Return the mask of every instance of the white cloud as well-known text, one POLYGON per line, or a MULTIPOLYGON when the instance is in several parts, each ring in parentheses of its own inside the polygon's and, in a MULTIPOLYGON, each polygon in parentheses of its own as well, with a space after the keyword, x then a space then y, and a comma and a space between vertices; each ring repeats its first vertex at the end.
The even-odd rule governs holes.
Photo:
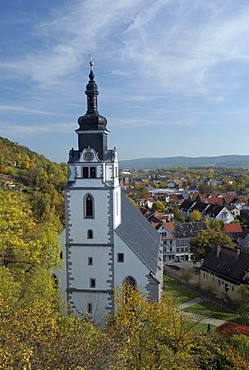
POLYGON ((155 0, 151 1, 131 0, 112 2, 108 0, 95 0, 91 1, 73 1, 68 5, 53 10, 48 21, 34 25, 34 34, 37 39, 37 47, 15 60, 2 61, 0 67, 5 71, 10 71, 13 75, 22 78, 27 78, 44 88, 54 84, 62 84, 63 79, 77 71, 86 60, 88 55, 91 51, 99 66, 102 62, 108 72, 129 79, 129 83, 134 76, 138 74, 140 83, 148 86, 150 80, 153 86, 157 85, 159 93, 162 89, 193 94, 199 93, 206 94, 220 86, 216 82, 219 78, 219 73, 222 63, 229 61, 249 62, 249 53, 247 45, 247 36, 249 32, 249 6, 243 2, 238 5, 234 12, 227 12, 232 7, 233 1, 199 1, 155 0))
POLYGON ((55 132, 64 133, 72 133, 75 128, 75 123, 69 122, 63 123, 59 123, 47 125, 48 124, 30 125, 12 125, 2 122, 0 122, 0 135, 5 137, 7 135, 24 136, 32 136, 36 135, 40 133, 57 133, 55 132))
POLYGON ((27 108, 22 106, 18 106, 4 105, 0 104, 0 111, 7 111, 16 113, 17 112, 32 114, 42 115, 53 116, 65 116, 67 115, 53 112, 38 110, 27 108))

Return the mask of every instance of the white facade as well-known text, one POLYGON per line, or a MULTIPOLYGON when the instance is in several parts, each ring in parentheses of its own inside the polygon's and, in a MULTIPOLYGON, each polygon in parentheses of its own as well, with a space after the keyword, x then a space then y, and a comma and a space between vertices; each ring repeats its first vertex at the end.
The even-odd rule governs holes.
POLYGON ((76 130, 78 135, 79 149, 70 151, 68 166, 69 170, 68 181, 65 193, 65 229, 61 235, 62 245, 63 271, 57 273, 65 300, 69 303, 74 312, 81 315, 89 314, 95 323, 102 325, 108 314, 115 313, 114 296, 114 289, 120 286, 126 278, 131 281, 148 295, 150 299, 159 300, 161 295, 163 266, 162 265, 162 250, 160 246, 160 238, 157 233, 149 223, 121 193, 118 176, 118 155, 116 149, 107 150, 107 137, 109 133, 106 129, 106 119, 98 114, 97 107, 97 86, 94 81, 92 70, 89 75, 90 79, 86 92, 88 99, 88 112, 78 120, 81 129, 76 130))

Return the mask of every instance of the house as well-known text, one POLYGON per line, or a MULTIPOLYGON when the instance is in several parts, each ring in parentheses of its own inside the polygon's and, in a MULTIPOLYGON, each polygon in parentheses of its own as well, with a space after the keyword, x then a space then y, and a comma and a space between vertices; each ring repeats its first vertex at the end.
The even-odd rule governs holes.
POLYGON ((175 262, 188 261, 192 259, 192 255, 190 252, 189 243, 192 238, 197 235, 199 231, 207 230, 207 225, 203 222, 189 222, 183 223, 163 222, 155 222, 155 219, 152 225, 154 226, 161 236, 162 241, 163 245, 163 262, 166 263, 170 262, 175 261, 175 262))
POLYGON ((115 309, 114 289, 126 283, 140 288, 150 300, 159 301, 161 297, 163 268, 162 247, 160 243, 160 235, 126 197, 121 190, 118 174, 119 161, 116 148, 108 150, 107 141, 109 133, 107 129, 107 119, 98 113, 97 103, 98 89, 94 79, 94 75, 91 62, 89 81, 86 87, 87 103, 87 113, 78 119, 79 127, 76 131, 78 138, 78 148, 70 150, 68 165, 68 181, 65 192, 65 228, 61 235, 63 264, 62 271, 56 273, 63 293, 64 300, 68 302, 73 311, 81 315, 87 313, 97 325, 104 325, 108 314, 115 314, 115 309))
POLYGON ((194 210, 199 210, 202 215, 202 219, 205 220, 205 219, 212 220, 210 219, 223 220, 225 224, 226 223, 230 223, 234 221, 234 217, 232 213, 229 211, 227 207, 216 204, 211 204, 204 202, 198 202, 187 199, 181 204, 180 209, 181 212, 184 217, 188 219, 190 215, 194 210))
POLYGON ((230 223, 234 221, 234 217, 232 213, 226 208, 228 207, 218 205, 216 204, 210 204, 208 208, 202 213, 204 217, 205 218, 209 220, 214 219, 218 220, 222 220, 225 223, 230 223))
POLYGON ((238 218, 239 217, 241 212, 240 209, 234 206, 227 206, 227 209, 232 213, 235 218, 238 218))
POLYGON ((224 299, 226 296, 232 300, 237 300, 239 297, 239 286, 245 282, 245 276, 247 271, 249 271, 249 254, 240 250, 220 245, 216 245, 211 251, 200 268, 200 288, 211 291, 219 297, 224 299))
POLYGON ((210 205, 204 202, 199 201, 198 203, 197 201, 193 207, 192 206, 189 212, 189 215, 195 210, 201 213, 201 216, 209 206, 210 205))
POLYGON ((189 199, 186 199, 180 206, 180 210, 183 216, 188 219, 191 212, 191 210, 195 205, 196 203, 197 202, 189 199))
POLYGON ((222 232, 231 238, 231 239, 235 244, 237 241, 238 236, 242 231, 242 230, 241 226, 239 222, 234 222, 236 223, 224 224, 224 225, 222 229, 222 232))

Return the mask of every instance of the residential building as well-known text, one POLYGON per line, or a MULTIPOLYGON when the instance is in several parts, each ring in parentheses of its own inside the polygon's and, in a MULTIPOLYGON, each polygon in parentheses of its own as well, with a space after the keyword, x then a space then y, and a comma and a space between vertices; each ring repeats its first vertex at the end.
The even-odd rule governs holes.
POLYGON ((217 297, 223 298, 227 297, 233 300, 237 300, 239 297, 239 286, 245 282, 245 276, 247 271, 249 271, 249 254, 238 249, 231 248, 217 244, 211 251, 200 268, 200 288, 208 290, 217 295, 217 297))
POLYGON ((241 234, 242 230, 241 226, 239 222, 233 222, 235 223, 225 224, 224 225, 222 229, 223 233, 230 237, 233 242, 236 243, 237 243, 238 236, 241 234))
POLYGON ((192 255, 190 251, 189 243, 191 239, 197 235, 199 231, 207 230, 207 226, 205 222, 194 222, 178 223, 168 222, 162 221, 154 216, 153 218, 148 219, 159 233, 161 235, 163 246, 163 262, 168 263, 174 261, 176 262, 192 260, 192 255))

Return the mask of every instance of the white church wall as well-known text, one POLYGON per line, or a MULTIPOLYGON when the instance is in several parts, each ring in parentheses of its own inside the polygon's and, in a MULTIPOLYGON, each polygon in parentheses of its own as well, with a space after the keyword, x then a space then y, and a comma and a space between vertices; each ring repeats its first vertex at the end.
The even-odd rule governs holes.
POLYGON ((69 229, 69 238, 72 243, 99 243, 104 244, 109 242, 109 236, 108 234, 109 230, 108 221, 109 223, 108 206, 108 192, 103 193, 102 191, 94 190, 89 189, 88 191, 79 189, 75 191, 70 191, 70 194, 68 194, 69 207, 72 211, 70 213, 70 217, 69 224, 71 225, 69 229), (83 202, 84 196, 89 193, 94 197, 94 218, 83 218, 83 202), (89 229, 93 230, 94 236, 92 240, 87 239, 87 230, 89 229))
POLYGON ((94 294, 96 290, 112 289, 109 282, 109 288, 107 282, 109 278, 109 271, 108 264, 110 251, 111 253, 110 247, 103 247, 86 246, 82 247, 78 246, 73 246, 71 249, 70 261, 71 263, 71 276, 73 280, 72 284, 74 288, 79 289, 85 289, 92 290, 94 294), (95 279, 95 288, 91 288, 90 279, 95 279), (90 265, 89 262, 89 258, 93 259, 92 260, 90 265), (99 250, 101 247, 101 251, 99 250))
POLYGON ((84 296, 83 294, 79 292, 75 292, 72 294, 72 298, 74 303, 74 309, 77 314, 84 316, 89 310, 90 307, 91 309, 91 313, 90 311, 89 315, 92 319, 93 322, 98 325, 104 324, 108 313, 110 313, 105 309, 107 308, 109 304, 108 299, 109 295, 105 293, 98 293, 97 295, 90 292, 84 292, 84 296))
POLYGON ((128 246, 124 242, 116 233, 114 239, 115 240, 114 263, 114 269, 115 287, 121 286, 124 280, 128 276, 132 276, 136 281, 138 286, 142 291, 146 292, 146 286, 148 283, 148 279, 145 277, 150 273, 149 269, 144 264, 128 246), (124 262, 117 262, 118 253, 124 253, 124 262))

